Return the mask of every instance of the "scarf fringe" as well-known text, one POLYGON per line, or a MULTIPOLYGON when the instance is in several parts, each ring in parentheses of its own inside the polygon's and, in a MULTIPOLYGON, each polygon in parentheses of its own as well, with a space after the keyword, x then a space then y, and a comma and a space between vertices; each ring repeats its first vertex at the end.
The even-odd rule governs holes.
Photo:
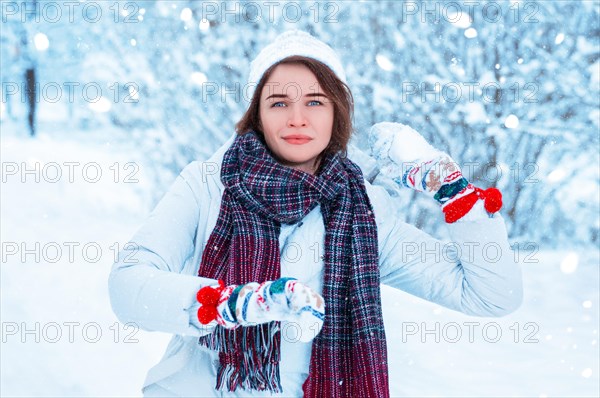
POLYGON ((219 353, 219 364, 217 372, 215 389, 220 390, 226 387, 229 392, 235 391, 238 387, 245 390, 269 391, 273 393, 279 393, 283 392, 281 384, 279 368, 280 352, 280 322, 269 322, 271 323, 255 326, 241 327, 230 331, 218 325, 214 332, 199 338, 199 344, 219 353))

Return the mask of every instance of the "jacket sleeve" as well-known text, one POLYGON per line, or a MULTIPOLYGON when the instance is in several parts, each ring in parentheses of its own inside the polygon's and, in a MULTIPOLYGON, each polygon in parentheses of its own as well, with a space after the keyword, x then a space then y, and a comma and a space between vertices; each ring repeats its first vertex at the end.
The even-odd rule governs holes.
MULTIPOLYGON (((438 240, 426 233, 400 220, 393 202, 385 190, 381 187, 370 186, 372 202, 378 227, 381 282, 437 304, 474 316, 504 316, 514 311, 520 306, 522 299, 522 276, 519 264, 514 261, 514 256, 507 239, 507 230, 502 216, 497 212, 493 218, 484 217, 475 221, 458 221, 448 225, 451 240, 447 242, 438 240)), ((481 208, 472 211, 485 211, 481 208)))
POLYGON ((182 273, 186 262, 191 259, 195 248, 195 238, 199 220, 200 209, 199 192, 194 192, 187 179, 193 178, 192 167, 199 167, 192 162, 181 173, 133 237, 119 253, 108 280, 110 301, 114 312, 119 320, 124 323, 134 323, 142 329, 150 331, 159 331, 177 334, 200 335, 207 333, 211 330, 201 330, 192 320, 198 307, 196 303, 196 293, 202 286, 215 283, 214 280, 182 273))

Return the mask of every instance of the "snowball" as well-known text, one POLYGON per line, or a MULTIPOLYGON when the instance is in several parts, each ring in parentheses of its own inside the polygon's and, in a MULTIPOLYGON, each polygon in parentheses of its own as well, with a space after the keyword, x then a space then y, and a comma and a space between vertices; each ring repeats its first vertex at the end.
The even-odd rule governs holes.
POLYGON ((470 38, 470 39, 473 38, 477 37, 478 34, 476 29, 472 28, 467 28, 464 33, 465 37, 470 38))
POLYGON ((562 168, 558 168, 554 170, 549 174, 548 173, 547 179, 548 181, 553 183, 558 182, 564 179, 567 175, 567 174, 562 168))
POLYGON ((582 304, 584 308, 588 309, 592 307, 592 302, 589 300, 587 300, 582 303, 582 304))
POLYGON ((203 18, 199 23, 199 29, 202 31, 207 31, 210 27, 210 23, 207 19, 203 18))
POLYGON ((571 252, 565 256, 560 265, 560 268, 563 273, 568 274, 573 273, 577 269, 578 263, 578 257, 577 253, 573 252, 571 252))
POLYGON ((381 161, 390 160, 398 165, 422 159, 428 160, 439 156, 441 152, 432 147, 419 133, 410 127, 399 123, 387 122, 381 122, 372 126, 369 132, 369 140, 372 156, 381 161))
POLYGON ((591 377, 592 373, 592 369, 591 368, 587 368, 583 370, 581 375, 583 376, 581 377, 587 378, 591 377))
POLYGON ((47 50, 49 46, 49 42, 48 38, 45 34, 41 33, 37 33, 34 37, 34 44, 37 50, 40 51, 45 51, 47 50))
POLYGON ((506 128, 512 129, 517 128, 519 124, 519 120, 518 117, 513 114, 510 114, 505 120, 504 124, 506 128))
POLYGON ((191 20, 192 16, 192 13, 191 9, 186 7, 187 8, 182 9, 182 10, 180 14, 180 18, 181 20, 186 22, 191 20))
POLYGON ((386 71, 390 71, 394 69, 394 65, 391 61, 387 56, 381 54, 377 54, 376 59, 376 61, 380 68, 386 71))
POLYGON ((200 72, 193 72, 191 75, 191 79, 193 83, 194 84, 200 86, 201 86, 208 80, 206 75, 204 73, 200 72))

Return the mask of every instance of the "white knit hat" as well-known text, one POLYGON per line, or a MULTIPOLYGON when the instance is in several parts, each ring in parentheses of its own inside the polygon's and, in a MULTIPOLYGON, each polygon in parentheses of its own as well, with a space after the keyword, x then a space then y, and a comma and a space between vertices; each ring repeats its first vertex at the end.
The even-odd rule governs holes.
POLYGON ((341 80, 346 84, 346 75, 340 59, 336 52, 328 45, 312 36, 307 32, 299 30, 289 30, 279 35, 273 42, 262 49, 256 58, 251 62, 247 90, 248 99, 251 100, 257 86, 265 71, 274 64, 290 56, 297 55, 312 58, 321 62, 328 66, 337 76, 341 80))

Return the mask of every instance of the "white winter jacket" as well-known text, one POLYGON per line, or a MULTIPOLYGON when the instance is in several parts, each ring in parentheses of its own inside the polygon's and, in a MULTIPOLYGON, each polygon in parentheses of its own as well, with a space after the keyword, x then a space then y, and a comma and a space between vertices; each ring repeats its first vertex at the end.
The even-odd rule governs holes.
MULTIPOLYGON (((236 394, 214 390, 218 360, 216 353, 197 344, 198 336, 211 331, 194 327, 195 297, 200 287, 216 281, 196 276, 203 251, 217 220, 224 188, 220 180, 220 165, 224 154, 233 141, 233 136, 208 161, 192 161, 182 172, 131 240, 135 244, 121 251, 109 277, 109 290, 112 307, 121 322, 134 322, 143 330, 168 332, 174 334, 161 361, 149 371, 142 390, 145 396, 188 396, 215 397, 238 396, 303 396, 301 387, 308 374, 311 344, 296 341, 295 329, 283 321, 280 370, 283 394, 240 391, 236 394)), ((375 213, 378 235, 381 283, 394 287, 449 308, 475 316, 502 316, 515 310, 522 301, 521 269, 513 260, 503 219, 498 213, 492 218, 448 224, 452 244, 447 244, 402 221, 388 193, 383 188, 364 182, 375 213), (493 263, 485 254, 498 252, 499 257, 494 254, 493 263)), ((322 293, 324 225, 319 206, 298 223, 281 226, 280 240, 281 258, 281 276, 294 277, 322 293)))

